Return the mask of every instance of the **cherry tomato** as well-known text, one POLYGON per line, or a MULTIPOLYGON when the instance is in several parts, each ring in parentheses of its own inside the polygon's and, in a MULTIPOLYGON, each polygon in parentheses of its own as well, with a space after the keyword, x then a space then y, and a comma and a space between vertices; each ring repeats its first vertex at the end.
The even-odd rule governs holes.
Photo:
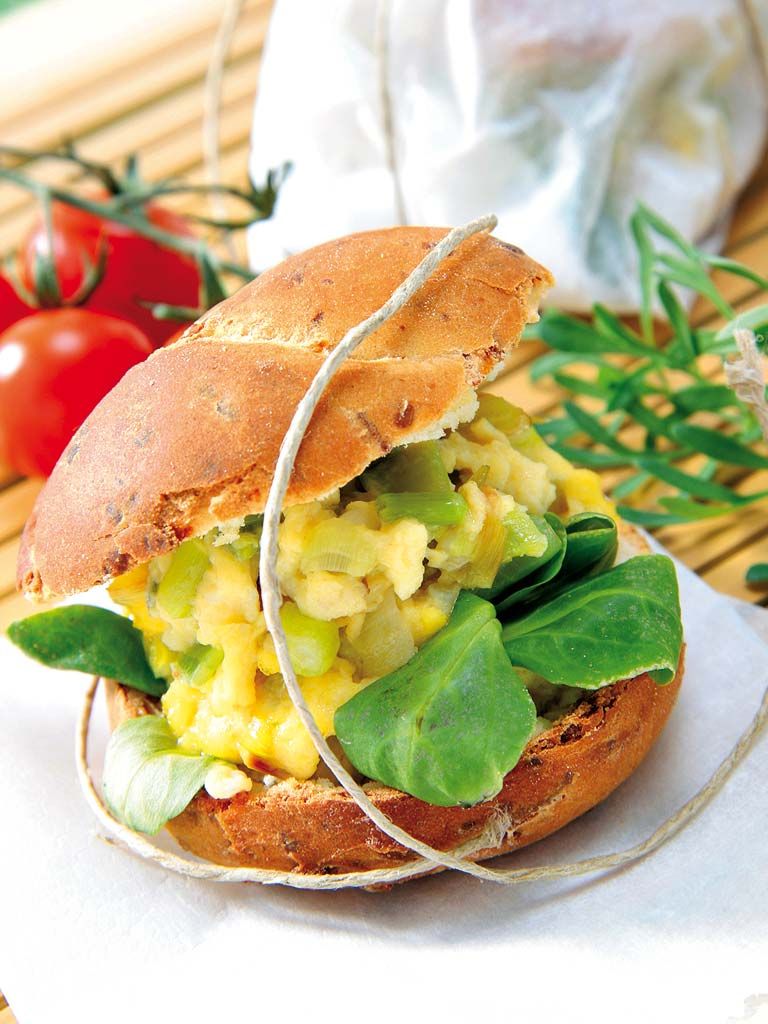
MULTIPOLYGON (((200 274, 193 258, 164 247, 138 234, 132 229, 63 203, 54 203, 52 214, 54 259, 63 301, 71 300, 83 284, 89 264, 97 264, 102 246, 106 246, 106 265, 103 278, 84 304, 84 308, 126 319, 143 330, 155 346, 161 346, 178 325, 171 321, 157 320, 142 302, 163 303, 177 306, 196 307, 199 301, 200 274)), ((48 250, 47 234, 41 219, 34 225, 23 246, 20 257, 20 277, 27 288, 34 289, 34 270, 36 253, 45 254, 48 250)), ((150 203, 144 208, 149 220, 157 227, 169 233, 185 237, 194 237, 185 218, 160 205, 150 203)), ((93 197, 102 201, 107 196, 102 193, 93 197)))
POLYGON ((33 312, 33 308, 27 305, 17 294, 13 286, 7 279, 0 275, 0 332, 8 326, 33 312))
POLYGON ((100 400, 119 380, 129 368, 143 360, 153 350, 150 341, 133 323, 78 308, 65 308, 39 312, 15 323, 0 334, 0 458, 24 475, 48 475, 78 427, 100 400))
POLYGON ((166 339, 164 343, 164 347, 169 346, 177 341, 183 335, 186 330, 188 325, 185 325, 177 329, 166 339))

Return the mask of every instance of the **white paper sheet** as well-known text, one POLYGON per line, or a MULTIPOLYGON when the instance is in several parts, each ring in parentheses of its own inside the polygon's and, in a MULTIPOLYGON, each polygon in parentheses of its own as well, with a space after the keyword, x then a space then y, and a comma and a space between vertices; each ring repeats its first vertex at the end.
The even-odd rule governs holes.
POLYGON ((552 270, 558 282, 546 301, 582 311, 598 300, 616 311, 637 309, 638 280, 628 219, 640 199, 692 239, 715 248, 721 242, 734 200, 760 156, 766 136, 768 92, 763 71, 768 2, 724 0, 580 0, 543 4, 536 0, 336 0, 332 3, 276 0, 262 67, 253 124, 251 170, 256 182, 287 159, 295 166, 280 195, 275 217, 250 229, 251 264, 262 270, 291 253, 349 232, 400 223, 454 225, 492 211, 500 217, 496 236, 519 245, 552 270), (389 97, 392 130, 388 133, 382 82, 389 97))
MULTIPOLYGON (((448 874, 412 883, 387 893, 310 893, 281 888, 203 883, 173 876, 105 844, 79 792, 73 762, 73 733, 85 680, 38 668, 3 640, 0 644, 0 918, 0 984, 22 1024, 114 1022, 307 1021, 526 1021, 718 1024, 748 1019, 757 1024, 768 1006, 768 906, 766 824, 768 739, 765 734, 717 800, 679 836, 646 861, 610 875, 507 889, 448 874)), ((513 858, 519 865, 563 861, 630 845, 648 833, 699 787, 729 750, 755 710, 768 680, 768 615, 715 594, 687 570, 680 570, 689 664, 679 702, 660 741, 634 776, 602 805, 560 833, 513 858)), ((100 720, 93 754, 98 761, 106 729, 100 720)))

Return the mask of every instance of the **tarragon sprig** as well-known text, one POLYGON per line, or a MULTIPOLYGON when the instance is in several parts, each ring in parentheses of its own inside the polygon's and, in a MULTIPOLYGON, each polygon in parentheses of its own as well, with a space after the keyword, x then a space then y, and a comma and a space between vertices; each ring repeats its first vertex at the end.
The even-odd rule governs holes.
POLYGON ((737 261, 703 252, 645 206, 639 206, 631 219, 631 231, 637 249, 642 300, 638 330, 634 330, 601 305, 594 305, 590 321, 553 311, 546 312, 534 332, 553 350, 532 363, 532 380, 549 377, 569 394, 563 413, 538 425, 541 433, 562 454, 580 464, 596 468, 626 471, 611 492, 624 519, 650 528, 716 517, 768 497, 768 489, 739 494, 727 481, 737 469, 768 470, 768 452, 755 414, 729 387, 710 378, 704 357, 734 352, 733 331, 742 326, 755 331, 762 346, 768 323, 768 303, 738 315, 710 277, 714 269, 746 279, 759 290, 768 292, 768 280, 737 261), (719 330, 692 324, 680 295, 681 288, 707 299, 727 325, 719 330), (647 492, 654 482, 664 483, 666 492, 649 508, 647 492), (657 310, 666 313, 666 323, 656 318, 657 310), (593 445, 583 448, 584 435, 593 445))

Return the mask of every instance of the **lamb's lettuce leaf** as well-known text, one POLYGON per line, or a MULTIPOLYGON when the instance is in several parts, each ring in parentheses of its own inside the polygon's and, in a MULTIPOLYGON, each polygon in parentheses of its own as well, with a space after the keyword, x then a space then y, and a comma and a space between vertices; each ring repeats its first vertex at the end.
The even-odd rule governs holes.
POLYGON ((204 784, 206 774, 217 759, 206 755, 192 755, 181 751, 165 717, 157 715, 146 715, 123 722, 111 736, 106 753, 103 786, 105 800, 113 815, 129 827, 140 832, 155 834, 171 819, 181 813, 204 784))
POLYGON ((155 677, 148 664, 140 633, 126 617, 102 608, 86 605, 69 605, 34 615, 11 624, 7 632, 8 638, 29 656, 50 667, 77 671, 116 680, 153 696, 161 696, 167 688, 167 683, 155 677))
POLYGON ((505 775, 514 766, 533 731, 536 709, 518 674, 513 669, 501 643, 501 628, 491 604, 465 591, 459 597, 448 624, 421 647, 405 666, 375 681, 336 711, 335 732, 350 762, 365 775, 438 806, 471 805, 494 796, 500 790, 505 775))
POLYGON ((495 604, 497 610, 508 608, 523 601, 540 587, 554 578, 559 573, 564 561, 567 542, 565 526, 558 516, 546 512, 543 517, 533 517, 534 523, 547 540, 547 545, 543 553, 538 556, 524 555, 513 558, 501 566, 491 587, 474 591, 478 596, 495 604))
POLYGON ((676 573, 671 559, 658 555, 642 555, 634 558, 602 573, 584 579, 505 625, 502 634, 505 648, 513 664, 527 668, 555 684, 593 689, 649 671, 657 683, 664 684, 672 680, 677 669, 682 642, 682 630, 676 573))

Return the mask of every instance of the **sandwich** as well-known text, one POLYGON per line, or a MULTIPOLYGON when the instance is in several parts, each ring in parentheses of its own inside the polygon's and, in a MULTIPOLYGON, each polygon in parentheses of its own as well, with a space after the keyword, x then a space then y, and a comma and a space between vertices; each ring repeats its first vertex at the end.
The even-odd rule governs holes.
MULTIPOLYGON (((334 376, 315 411, 292 472, 279 527, 280 618, 304 698, 322 734, 373 803, 413 837, 441 851, 462 851, 477 861, 510 851, 549 835, 598 803, 635 770, 661 731, 672 709, 682 677, 683 642, 675 567, 618 518, 593 472, 576 468, 545 443, 526 412, 487 389, 536 313, 552 276, 520 250, 484 233, 465 240, 397 314, 366 339, 334 376)), ((398 228, 351 235, 292 256, 211 310, 177 341, 129 371, 77 432, 43 490, 23 534, 18 586, 32 598, 68 597, 105 583, 116 610, 68 604, 13 624, 9 637, 40 662, 105 678, 112 732, 104 767, 103 796, 113 816, 136 831, 153 834, 166 827, 184 849, 214 863, 312 875, 363 872, 406 864, 414 854, 378 829, 327 769, 286 690, 263 611, 258 573, 262 517, 281 443, 298 404, 327 355, 349 330, 381 306, 446 231, 428 228, 398 228)))

